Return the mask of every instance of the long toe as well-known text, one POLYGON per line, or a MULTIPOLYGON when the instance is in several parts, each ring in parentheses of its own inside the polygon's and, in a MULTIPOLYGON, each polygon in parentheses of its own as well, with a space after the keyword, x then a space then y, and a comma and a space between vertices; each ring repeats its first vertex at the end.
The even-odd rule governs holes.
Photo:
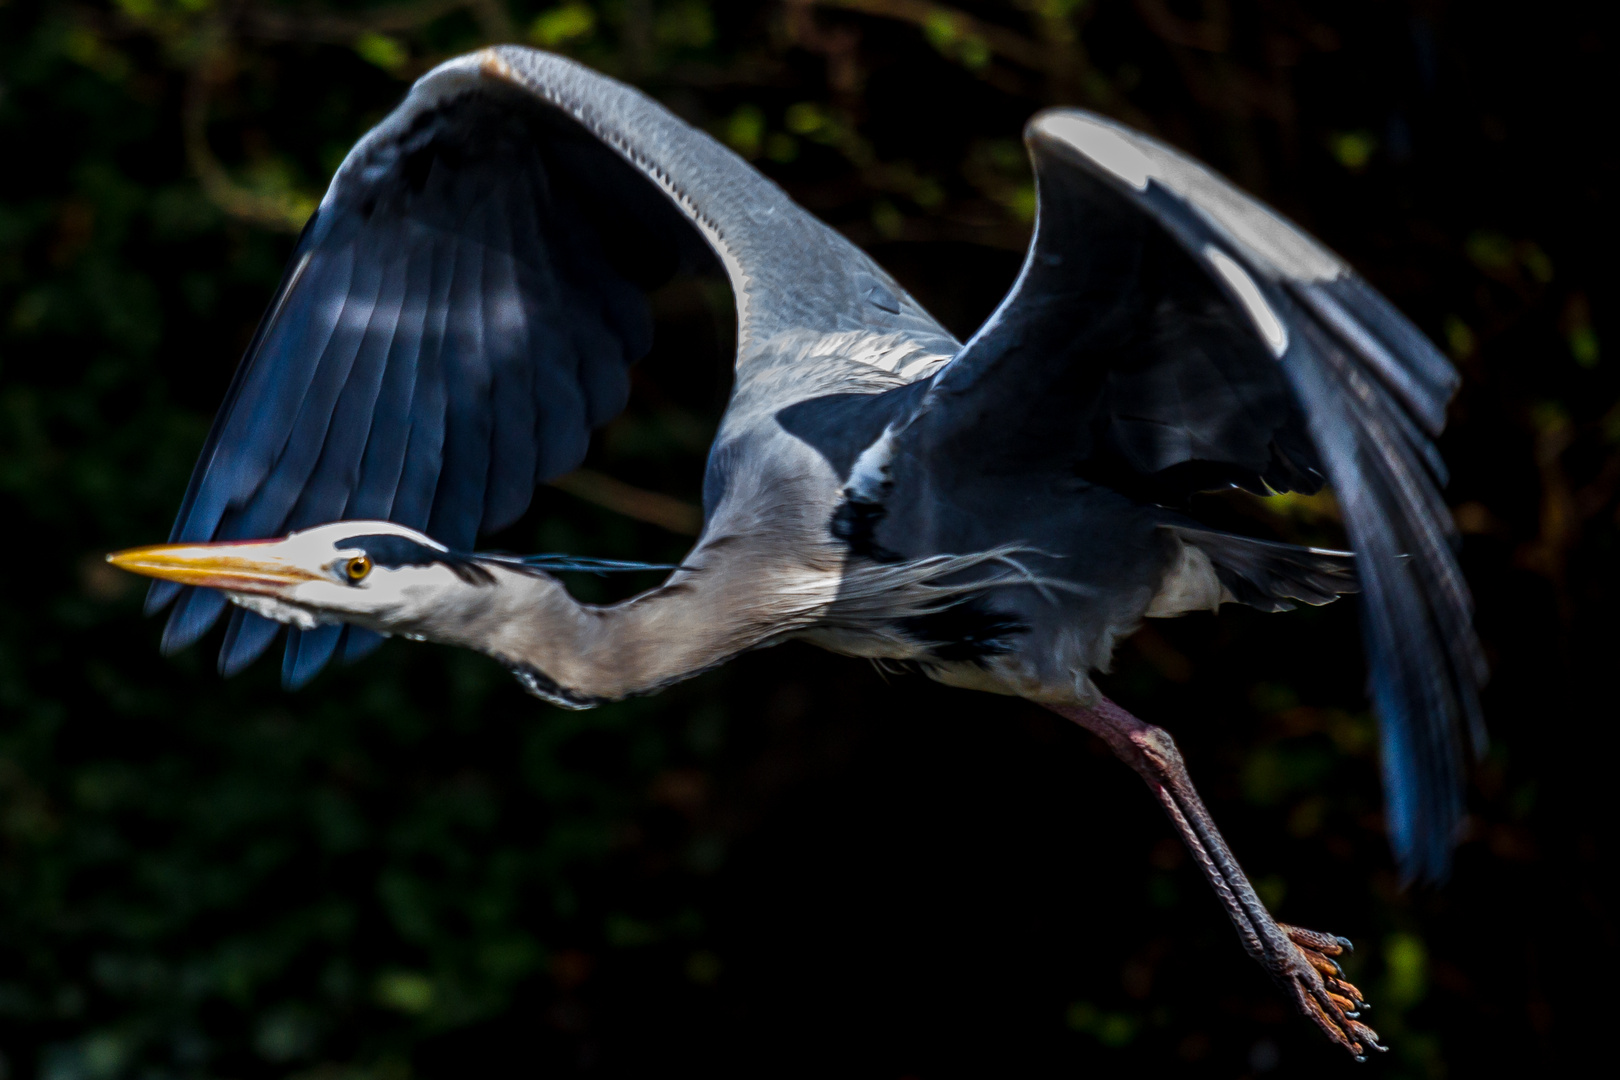
POLYGON ((1278 927, 1297 945, 1304 949, 1308 949, 1327 957, 1334 957, 1353 952, 1353 946, 1348 939, 1278 922, 1278 927))

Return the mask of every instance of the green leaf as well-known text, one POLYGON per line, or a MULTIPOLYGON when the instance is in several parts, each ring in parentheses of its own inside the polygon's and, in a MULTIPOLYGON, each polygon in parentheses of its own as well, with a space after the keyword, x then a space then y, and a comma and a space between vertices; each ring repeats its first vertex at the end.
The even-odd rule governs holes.
POLYGON ((408 50, 398 39, 379 33, 367 31, 356 39, 354 46, 356 53, 363 59, 382 69, 391 73, 399 71, 408 60, 408 50))
POLYGON ((1377 147, 1376 139, 1371 133, 1363 131, 1334 133, 1329 139, 1329 149, 1339 163, 1352 172, 1360 172, 1368 166, 1377 147))
POLYGON ((594 33, 596 26, 596 15, 592 8, 583 3, 567 3, 542 13, 534 19, 529 28, 529 40, 543 47, 554 48, 585 39, 594 33))
POLYGON ((1380 1005, 1386 1001, 1393 1008, 1404 1009, 1416 1004, 1426 995, 1428 964, 1427 951, 1423 941, 1414 934, 1398 933, 1389 936, 1384 943, 1384 958, 1386 967, 1385 984, 1380 1005))
POLYGON ((756 105, 746 104, 738 107, 726 121, 724 129, 725 141, 740 154, 748 159, 759 156, 765 133, 765 119, 763 111, 756 105))
POLYGON ((424 1013, 433 1007, 436 994, 435 984, 431 978, 419 972, 395 970, 378 975, 374 985, 373 996, 377 1003, 383 1007, 404 1013, 415 1015, 424 1013))

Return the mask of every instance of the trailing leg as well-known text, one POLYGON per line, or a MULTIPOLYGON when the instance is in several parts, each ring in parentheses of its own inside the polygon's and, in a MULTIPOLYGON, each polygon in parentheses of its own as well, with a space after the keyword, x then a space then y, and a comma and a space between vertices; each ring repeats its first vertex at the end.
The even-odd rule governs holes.
POLYGON ((1334 957, 1351 949, 1346 939, 1280 924, 1272 918, 1224 841, 1189 778, 1181 755, 1169 733, 1137 718, 1105 697, 1093 708, 1047 706, 1102 738, 1122 760, 1139 773, 1159 800, 1231 918, 1247 951, 1291 994, 1301 1012, 1316 1023, 1327 1036, 1361 1060, 1367 1048, 1382 1051, 1376 1033, 1357 1019, 1366 1006, 1359 991, 1347 981, 1334 957))

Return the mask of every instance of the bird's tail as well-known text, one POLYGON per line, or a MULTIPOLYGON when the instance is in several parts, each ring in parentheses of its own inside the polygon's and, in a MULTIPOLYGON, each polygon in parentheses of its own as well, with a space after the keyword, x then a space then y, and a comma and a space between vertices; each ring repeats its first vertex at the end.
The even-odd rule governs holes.
POLYGON ((1164 526, 1183 542, 1202 551, 1209 559, 1224 589, 1235 601, 1268 612, 1292 610, 1296 602, 1316 606, 1331 602, 1339 596, 1358 592, 1353 553, 1285 544, 1216 531, 1180 526, 1164 526))

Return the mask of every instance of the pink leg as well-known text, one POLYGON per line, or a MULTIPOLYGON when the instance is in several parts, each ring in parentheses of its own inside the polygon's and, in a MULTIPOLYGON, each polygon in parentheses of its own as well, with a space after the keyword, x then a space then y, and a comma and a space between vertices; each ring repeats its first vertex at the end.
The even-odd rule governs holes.
POLYGON ((1192 784, 1179 751, 1168 732, 1140 720, 1101 695, 1094 708, 1046 706, 1104 739, 1119 758, 1141 775, 1160 802, 1232 919, 1246 950, 1290 992, 1301 1012, 1315 1022, 1328 1037, 1362 1060, 1366 1048, 1382 1051, 1376 1032, 1358 1021, 1359 1012, 1367 1007, 1358 990, 1344 979, 1342 970, 1333 958, 1351 948, 1345 939, 1281 924, 1273 920, 1225 843, 1192 784))

